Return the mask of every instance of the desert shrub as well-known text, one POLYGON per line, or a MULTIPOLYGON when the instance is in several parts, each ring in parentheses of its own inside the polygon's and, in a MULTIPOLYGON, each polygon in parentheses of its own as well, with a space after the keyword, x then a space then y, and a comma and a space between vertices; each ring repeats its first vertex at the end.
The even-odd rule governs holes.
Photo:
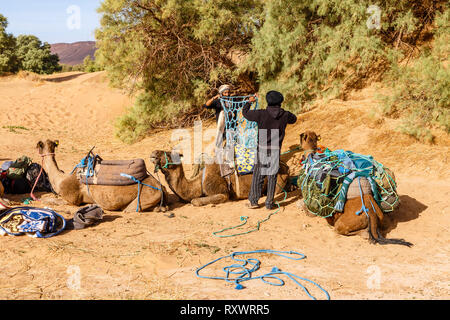
POLYGON ((151 92, 145 92, 137 96, 135 103, 126 114, 119 118, 116 123, 116 136, 123 141, 127 143, 131 143, 145 136, 149 129, 177 127, 183 120, 188 121, 191 107, 187 101, 183 104, 174 101, 170 103, 164 100, 164 97, 156 95, 151 92))
POLYGON ((435 20, 434 37, 431 47, 424 49, 415 60, 407 64, 396 63, 389 72, 386 81, 392 88, 392 94, 382 96, 384 115, 404 118, 400 130, 420 140, 432 142, 433 138, 429 128, 440 127, 450 134, 450 71, 447 65, 450 52, 450 35, 448 21, 450 21, 450 9, 438 14, 435 20))
MULTIPOLYGON (((227 83, 238 85, 245 83, 250 90, 259 91, 262 96, 269 90, 280 90, 285 96, 284 107, 295 112, 303 111, 313 99, 338 97, 345 98, 350 90, 362 88, 371 82, 385 79, 387 70, 394 76, 400 65, 418 53, 419 43, 426 42, 428 36, 440 38, 430 32, 437 13, 444 11, 445 1, 386 0, 382 1, 356 0, 252 0, 240 1, 226 0, 204 1, 144 0, 138 1, 104 0, 99 10, 102 15, 101 26, 96 35, 99 48, 95 56, 108 72, 113 86, 126 88, 132 92, 145 92, 127 116, 118 122, 119 137, 128 141, 143 135, 157 124, 171 125, 177 120, 172 118, 172 108, 179 108, 180 113, 202 114, 201 106, 220 84, 227 83), (233 53, 239 53, 239 59, 233 59, 233 53)), ((423 62, 429 69, 431 78, 433 61, 423 55, 423 62)), ((446 112, 438 113, 437 122, 445 122, 446 112)), ((436 77, 446 76, 441 69, 436 77)))

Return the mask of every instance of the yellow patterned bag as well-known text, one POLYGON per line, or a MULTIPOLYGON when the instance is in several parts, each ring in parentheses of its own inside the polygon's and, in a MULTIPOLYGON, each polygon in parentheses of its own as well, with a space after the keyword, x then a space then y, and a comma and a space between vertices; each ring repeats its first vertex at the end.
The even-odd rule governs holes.
POLYGON ((245 147, 240 145, 236 145, 235 148, 235 165, 237 170, 239 174, 243 175, 248 174, 253 172, 254 165, 255 165, 257 150, 256 148, 252 149, 246 148, 245 147))

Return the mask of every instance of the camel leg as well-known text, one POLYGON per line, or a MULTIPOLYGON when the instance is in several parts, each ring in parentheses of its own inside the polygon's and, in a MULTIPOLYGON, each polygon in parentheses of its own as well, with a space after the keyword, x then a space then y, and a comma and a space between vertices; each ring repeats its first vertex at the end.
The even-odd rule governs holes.
POLYGON ((355 231, 358 231, 367 228, 368 224, 368 219, 364 213, 357 215, 355 214, 361 209, 361 199, 357 198, 347 200, 343 214, 335 220, 334 226, 337 233, 343 235, 353 235, 355 231))
POLYGON ((348 235, 348 236, 356 234, 355 232, 367 228, 368 223, 367 218, 364 214, 356 215, 353 211, 347 215, 345 214, 336 222, 334 226, 337 233, 343 235, 348 235))
POLYGON ((166 191, 164 191, 162 197, 163 195, 162 204, 160 200, 160 205, 157 205, 154 209, 153 211, 156 212, 165 212, 169 211, 168 199, 168 195, 166 191))
MULTIPOLYGON (((144 190, 142 190, 139 199, 140 205, 139 212, 143 211, 147 211, 149 209, 153 207, 159 206, 161 202, 161 196, 160 191, 155 191, 148 188, 144 188, 144 190)), ((136 211, 138 204, 138 199, 137 197, 130 203, 129 203, 123 211, 126 212, 136 212, 136 211)))
POLYGON ((228 195, 224 194, 215 194, 217 195, 208 196, 204 197, 196 198, 191 201, 191 204, 195 206, 203 206, 209 204, 217 204, 226 202, 229 198, 228 195))
POLYGON ((284 191, 288 192, 288 176, 286 175, 278 174, 277 179, 277 184, 275 190, 275 194, 279 194, 284 192, 284 191))
MULTIPOLYGON (((159 208, 160 200, 161 199, 155 199, 153 202, 145 201, 141 198, 140 203, 140 207, 138 212, 149 211, 147 210, 153 207, 157 208, 159 208)), ((138 202, 137 198, 135 198, 123 211, 126 213, 136 212, 138 202)), ((164 212, 165 212, 165 208, 160 210, 164 212)))

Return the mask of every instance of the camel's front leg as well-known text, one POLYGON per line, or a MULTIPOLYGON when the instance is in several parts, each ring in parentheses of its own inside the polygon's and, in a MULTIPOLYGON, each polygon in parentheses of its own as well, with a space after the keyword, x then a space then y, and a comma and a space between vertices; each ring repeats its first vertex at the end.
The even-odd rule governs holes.
POLYGON ((208 196, 204 197, 196 198, 191 201, 191 204, 195 206, 203 206, 209 204, 216 204, 223 203, 227 201, 228 201, 229 197, 227 194, 215 194, 217 195, 208 196))
MULTIPOLYGON (((153 192, 153 194, 144 194, 144 192, 143 192, 140 197, 140 204, 139 209, 138 206, 138 201, 137 197, 130 203, 128 205, 123 211, 128 213, 129 212, 136 212, 137 208, 138 208, 138 212, 146 211, 150 211, 148 210, 153 207, 158 208, 161 203, 161 196, 159 192, 153 192)), ((165 212, 167 208, 165 207, 163 202, 163 205, 161 209, 161 211, 165 212)))
POLYGON ((358 215, 355 214, 361 209, 361 200, 358 198, 354 198, 346 200, 344 211, 341 216, 336 219, 334 224, 335 230, 338 234, 345 235, 353 235, 357 231, 367 228, 368 220, 366 216, 363 212, 358 215))
POLYGON ((284 175, 278 174, 277 180, 277 184, 275 190, 275 194, 278 194, 289 191, 287 187, 288 187, 288 181, 289 177, 288 175, 284 175))

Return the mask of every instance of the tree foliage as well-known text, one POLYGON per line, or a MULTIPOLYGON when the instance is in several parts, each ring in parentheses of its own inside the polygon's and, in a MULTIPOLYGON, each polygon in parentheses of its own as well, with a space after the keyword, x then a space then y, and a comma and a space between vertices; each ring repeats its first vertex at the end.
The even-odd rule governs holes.
POLYGON ((6 28, 8 24, 7 20, 4 16, 0 14, 0 73, 11 72, 16 72, 19 70, 29 71, 41 74, 49 74, 61 70, 61 66, 58 65, 59 60, 58 56, 51 53, 49 43, 42 43, 36 36, 30 35, 20 35, 16 38, 11 34, 6 33, 6 28))
POLYGON ((443 12, 437 14, 433 31, 434 40, 431 47, 426 47, 412 63, 406 64, 394 64, 388 75, 387 82, 392 88, 392 95, 382 97, 385 115, 403 117, 402 131, 420 140, 432 142, 434 138, 429 127, 440 127, 450 134, 450 70, 447 65, 450 52, 450 10, 448 9, 443 12))
POLYGON ((34 72, 40 74, 50 74, 61 70, 61 66, 59 64, 59 59, 57 55, 51 53, 49 43, 42 43, 36 36, 30 35, 18 35, 16 43, 16 54, 20 64, 19 69, 34 72))
POLYGON ((12 72, 16 72, 18 69, 18 65, 17 58, 15 54, 16 41, 13 35, 6 33, 6 29, 8 25, 7 19, 2 15, 0 13, 0 73, 12 72))
POLYGON ((89 55, 85 57, 81 66, 80 67, 82 71, 87 72, 94 72, 103 71, 103 67, 97 63, 98 62, 94 59, 92 59, 90 55, 89 55))
POLYGON ((96 58, 107 70, 113 85, 141 92, 133 110, 119 122, 121 128, 142 128, 138 135, 143 134, 147 130, 168 118, 179 117, 202 104, 205 97, 223 82, 235 82, 232 72, 236 69, 230 51, 243 52, 248 50, 255 21, 250 18, 262 8, 260 2, 255 0, 234 1, 230 0, 217 0, 213 1, 193 0, 178 1, 172 0, 136 1, 114 0, 104 0, 98 11, 102 14, 101 25, 96 34, 99 49, 96 53, 96 58), (162 115, 161 117, 147 116, 134 116, 137 110, 144 110, 149 113, 162 115))
MULTIPOLYGON (((119 136, 124 139, 131 136, 135 139, 151 128, 162 124, 176 125, 189 114, 199 114, 201 105, 221 83, 232 83, 240 87, 244 85, 263 94, 270 89, 280 90, 285 96, 284 107, 296 112, 303 110, 311 100, 321 97, 345 97, 351 89, 360 88, 375 80, 382 80, 390 70, 418 55, 420 44, 435 36, 431 30, 437 14, 444 12, 445 1, 435 0, 414 1, 410 0, 286 0, 184 0, 104 0, 99 10, 102 15, 101 26, 96 35, 99 46, 97 57, 109 72, 113 85, 139 92, 140 96, 128 114, 119 121, 119 136), (376 10, 369 10, 375 4, 376 10)), ((429 63, 429 75, 434 72, 429 63)))
POLYGON ((99 44, 97 56, 110 72, 114 84, 124 86, 128 85, 147 90, 154 90, 175 100, 184 99, 191 95, 194 87, 198 86, 197 80, 210 81, 213 86, 230 79, 224 78, 218 70, 228 70, 234 66, 229 54, 231 49, 246 50, 251 40, 251 33, 243 31, 250 29, 251 19, 243 13, 255 11, 258 1, 252 0, 239 1, 223 0, 214 1, 192 0, 179 1, 171 0, 139 1, 105 0, 99 9, 102 14, 101 27, 95 35, 99 44))
POLYGON ((241 68, 245 70, 256 70, 263 89, 276 88, 287 94, 286 106, 293 111, 300 111, 305 104, 315 98, 326 96, 340 96, 344 98, 349 89, 362 88, 368 81, 377 80, 403 54, 402 49, 408 49, 415 46, 425 27, 432 21, 437 8, 436 1, 387 0, 375 2, 377 8, 373 11, 368 10, 374 2, 365 0, 294 0, 287 2, 279 0, 265 1, 263 27, 253 36, 251 52, 248 60, 241 68), (372 19, 377 9, 379 14, 379 27, 368 27, 368 20, 372 19))

